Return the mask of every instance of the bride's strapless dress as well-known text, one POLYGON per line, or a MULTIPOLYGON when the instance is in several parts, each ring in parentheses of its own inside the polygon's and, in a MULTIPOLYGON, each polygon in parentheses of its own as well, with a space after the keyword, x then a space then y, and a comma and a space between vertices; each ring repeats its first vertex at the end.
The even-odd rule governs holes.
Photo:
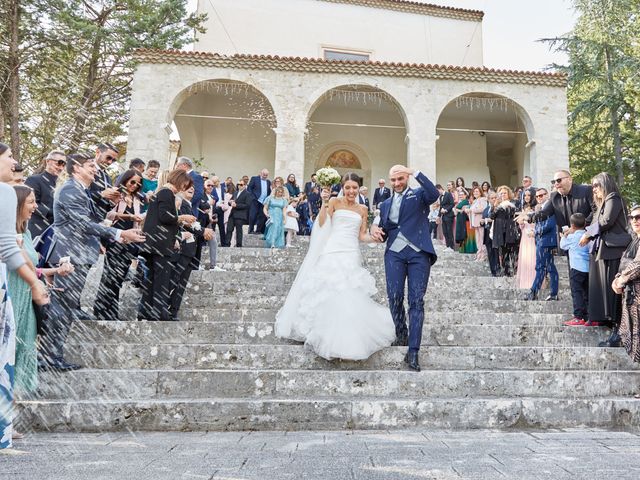
POLYGON ((377 293, 374 277, 363 267, 358 238, 362 219, 358 213, 350 210, 336 210, 321 228, 317 223, 313 231, 308 252, 291 288, 284 305, 276 316, 275 333, 279 337, 302 341, 318 355, 327 359, 364 360, 375 352, 390 345, 395 339, 395 329, 389 309, 376 303, 371 297, 377 293))

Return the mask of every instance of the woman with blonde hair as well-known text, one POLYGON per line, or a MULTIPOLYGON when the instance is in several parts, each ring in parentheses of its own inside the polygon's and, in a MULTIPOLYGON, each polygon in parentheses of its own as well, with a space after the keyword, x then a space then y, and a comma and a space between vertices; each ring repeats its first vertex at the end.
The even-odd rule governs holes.
POLYGON ((275 197, 275 189, 279 187, 283 187, 283 196, 287 201, 288 202, 290 198, 290 194, 288 189, 286 188, 285 187, 285 183, 283 177, 277 176, 279 177, 275 177, 272 183, 272 190, 271 197, 275 197))
POLYGON ((284 232, 286 220, 286 207, 288 202, 284 195, 286 190, 283 186, 278 186, 272 191, 272 196, 268 197, 264 204, 263 211, 267 219, 267 224, 265 232, 265 245, 269 248, 285 248, 285 243, 284 232))
POLYGON ((476 260, 479 261, 484 261, 487 257, 487 252, 484 243, 484 226, 481 222, 483 217, 483 213, 487 206, 487 199, 484 195, 480 187, 477 186, 473 188, 472 193, 473 200, 469 209, 470 213, 470 227, 474 230, 477 249, 476 260))
POLYGON ((492 230, 493 234, 492 241, 493 248, 498 248, 501 273, 506 276, 513 276, 515 268, 515 250, 519 240, 519 230, 515 222, 515 216, 516 208, 513 202, 513 191, 508 186, 504 185, 497 188, 498 202, 490 217, 493 223, 492 230))

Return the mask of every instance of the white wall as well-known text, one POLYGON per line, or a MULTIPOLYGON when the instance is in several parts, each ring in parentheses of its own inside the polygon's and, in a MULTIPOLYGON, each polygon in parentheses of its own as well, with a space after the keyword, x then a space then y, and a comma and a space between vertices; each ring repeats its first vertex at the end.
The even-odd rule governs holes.
POLYGON ((200 35, 195 46, 196 51, 208 51, 225 54, 256 54, 323 58, 322 46, 338 48, 371 51, 371 60, 431 64, 478 66, 483 65, 481 22, 452 19, 400 12, 384 9, 312 0, 198 0, 198 12, 208 14, 207 32, 200 35))
POLYGON ((445 186, 448 181, 454 181, 459 176, 463 177, 467 186, 470 186, 472 181, 476 180, 480 183, 486 180, 490 180, 489 169, 487 162, 486 138, 475 133, 446 131, 440 133, 436 145, 436 155, 437 159, 436 176, 437 182, 445 186))

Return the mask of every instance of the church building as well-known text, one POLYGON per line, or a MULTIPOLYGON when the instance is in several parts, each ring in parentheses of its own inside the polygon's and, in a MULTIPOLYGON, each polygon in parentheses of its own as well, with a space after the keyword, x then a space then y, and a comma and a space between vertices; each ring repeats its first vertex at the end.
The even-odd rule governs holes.
POLYGON ((172 157, 169 143, 179 137, 180 154, 193 158, 201 168, 225 178, 256 174, 266 167, 272 176, 295 174, 300 185, 320 167, 332 166, 341 172, 357 172, 370 189, 398 162, 419 169, 442 184, 463 175, 468 185, 473 180, 516 186, 527 173, 539 185, 545 185, 557 168, 568 168, 566 78, 563 74, 489 69, 483 66, 483 12, 403 0, 198 0, 198 13, 207 13, 206 32, 197 36, 193 51, 140 50, 136 53, 137 67, 134 77, 127 156, 158 160, 168 168, 172 157))

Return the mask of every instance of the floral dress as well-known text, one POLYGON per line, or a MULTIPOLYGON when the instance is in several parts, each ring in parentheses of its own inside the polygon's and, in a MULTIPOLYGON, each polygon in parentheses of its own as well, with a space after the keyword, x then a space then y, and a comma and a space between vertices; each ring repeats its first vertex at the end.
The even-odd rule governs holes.
POLYGON ((266 247, 284 248, 285 244, 284 219, 283 210, 288 204, 287 200, 283 198, 276 198, 270 197, 267 201, 267 205, 269 216, 269 224, 265 232, 265 243, 266 247))
POLYGON ((13 401, 14 399, 13 390, 15 366, 15 353, 16 341, 15 324, 11 300, 9 295, 5 264, 0 262, 0 449, 11 448, 13 430, 12 426, 13 410, 13 401))

